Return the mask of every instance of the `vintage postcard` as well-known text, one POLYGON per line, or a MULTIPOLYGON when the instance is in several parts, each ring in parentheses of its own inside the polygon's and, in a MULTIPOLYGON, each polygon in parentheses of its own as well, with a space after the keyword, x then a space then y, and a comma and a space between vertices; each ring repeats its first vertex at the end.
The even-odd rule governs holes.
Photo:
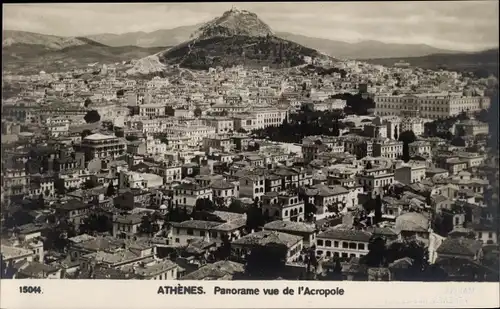
POLYGON ((0 308, 260 308, 405 307, 454 308, 499 307, 499 199, 498 106, 499 9, 497 1, 396 1, 372 2, 341 2, 141 3, 3 3, 2 51, 1 292, 0 308))

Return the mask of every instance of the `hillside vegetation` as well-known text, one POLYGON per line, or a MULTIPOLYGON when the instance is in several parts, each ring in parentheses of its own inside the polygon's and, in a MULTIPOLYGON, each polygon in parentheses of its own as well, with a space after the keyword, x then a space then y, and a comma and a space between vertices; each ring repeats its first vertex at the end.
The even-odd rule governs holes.
POLYGON ((164 63, 169 64, 178 64, 182 67, 200 70, 205 70, 209 68, 218 66, 229 67, 236 65, 244 65, 248 67, 257 67, 268 66, 272 68, 282 68, 295 66, 304 64, 304 56, 309 56, 313 57, 319 55, 316 51, 298 44, 272 36, 261 37, 241 36, 232 36, 230 37, 213 37, 206 39, 196 40, 183 44, 172 49, 163 54, 161 58, 164 63))

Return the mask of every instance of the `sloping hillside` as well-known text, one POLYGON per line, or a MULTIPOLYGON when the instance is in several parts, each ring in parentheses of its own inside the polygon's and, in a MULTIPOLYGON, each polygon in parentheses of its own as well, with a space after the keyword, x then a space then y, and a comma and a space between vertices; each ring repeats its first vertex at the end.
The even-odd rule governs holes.
POLYGON ((164 50, 164 48, 142 48, 133 46, 115 47, 111 47, 100 44, 98 45, 90 44, 68 47, 58 50, 47 49, 45 46, 28 44, 15 44, 2 49, 3 67, 4 70, 25 74, 38 72, 42 70, 49 72, 82 67, 92 63, 113 63, 138 59, 157 53, 164 50))
POLYGON ((7 48, 18 44, 43 46, 45 49, 52 50, 59 50, 67 47, 78 46, 88 44, 88 39, 84 39, 71 37, 64 37, 49 35, 35 33, 22 31, 8 30, 3 30, 2 33, 3 34, 2 45, 3 48, 7 48))
POLYGON ((149 48, 150 47, 157 47, 174 46, 189 40, 191 35, 202 25, 200 24, 196 25, 177 27, 172 29, 160 30, 147 33, 148 32, 133 32, 121 34, 99 34, 87 36, 87 38, 106 45, 115 47, 126 46, 136 46, 149 48))
POLYGON ((191 41, 171 49, 162 55, 161 59, 163 63, 170 64, 178 64, 182 67, 201 70, 205 70, 209 68, 218 66, 229 67, 236 65, 243 65, 249 67, 257 67, 268 66, 272 68, 282 68, 300 65, 305 63, 302 57, 306 56, 314 57, 320 55, 314 50, 289 41, 274 37, 263 37, 233 36, 231 37, 217 37, 201 40, 191 41))
POLYGON ((325 53, 336 58, 349 59, 389 58, 400 57, 415 57, 424 56, 432 54, 445 53, 455 53, 455 51, 445 50, 440 49, 424 44, 403 44, 385 43, 372 40, 353 43, 310 37, 283 32, 277 32, 276 36, 301 44, 325 53))
POLYGON ((485 51, 473 53, 445 54, 437 54, 420 57, 407 57, 378 59, 372 59, 364 60, 370 63, 379 64, 387 66, 391 66, 395 63, 400 61, 407 62, 412 66, 435 70, 440 69, 444 69, 463 72, 465 71, 472 72, 479 77, 486 77, 492 74, 498 77, 498 65, 499 49, 490 49, 485 51))

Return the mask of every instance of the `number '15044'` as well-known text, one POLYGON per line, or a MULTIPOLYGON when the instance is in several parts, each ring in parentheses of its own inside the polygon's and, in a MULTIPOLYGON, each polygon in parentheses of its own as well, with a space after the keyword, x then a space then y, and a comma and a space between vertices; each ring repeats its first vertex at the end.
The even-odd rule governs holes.
POLYGON ((42 293, 41 287, 39 286, 20 286, 19 288, 19 292, 25 294, 38 294, 42 293))

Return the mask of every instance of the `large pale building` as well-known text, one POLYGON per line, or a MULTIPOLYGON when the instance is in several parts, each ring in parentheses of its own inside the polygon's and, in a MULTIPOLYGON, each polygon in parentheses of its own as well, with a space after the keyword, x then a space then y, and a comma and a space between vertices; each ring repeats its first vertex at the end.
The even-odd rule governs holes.
POLYGON ((111 135, 106 135, 98 133, 95 133, 84 138, 81 143, 79 148, 84 152, 86 161, 89 161, 95 158, 103 159, 106 158, 115 158, 124 154, 126 150, 126 143, 122 140, 115 136, 111 135))
POLYGON ((478 111, 482 109, 487 109, 490 105, 490 98, 480 96, 472 97, 467 97, 456 95, 428 94, 422 95, 408 95, 386 96, 376 96, 374 100, 375 102, 375 111, 376 115, 385 116, 404 116, 415 117, 419 116, 423 118, 437 119, 457 115, 463 112, 467 112, 478 111))

